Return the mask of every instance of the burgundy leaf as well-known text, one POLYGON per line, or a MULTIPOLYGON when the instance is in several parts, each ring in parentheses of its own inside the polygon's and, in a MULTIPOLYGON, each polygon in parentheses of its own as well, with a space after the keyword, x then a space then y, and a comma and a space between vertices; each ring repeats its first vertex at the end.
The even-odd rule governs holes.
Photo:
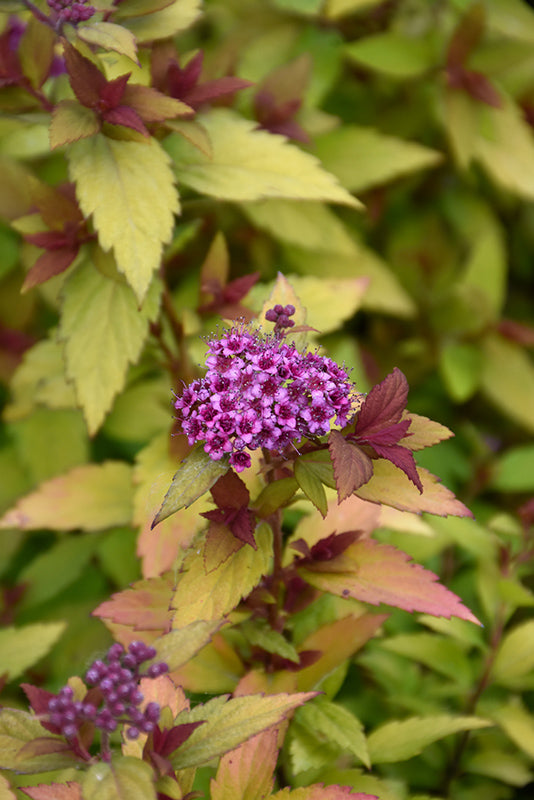
POLYGON ((503 319, 498 324, 498 330, 501 335, 526 347, 534 347, 534 326, 508 319, 503 319))
POLYGON ((235 512, 234 518, 229 525, 231 531, 236 538, 250 545, 255 549, 257 549, 257 545, 254 537, 255 521, 255 515, 247 508, 243 506, 235 512))
POLYGON ((150 135, 141 117, 131 108, 127 106, 119 106, 108 111, 103 112, 102 117, 105 121, 111 124, 124 126, 135 130, 147 137, 150 135))
POLYGON ((338 496, 339 504, 357 489, 369 481, 373 473, 372 460, 357 446, 348 442, 339 431, 332 430, 330 434, 328 444, 332 463, 338 496))
POLYGON ((359 535, 357 531, 348 531, 338 534, 334 533, 319 541, 311 548, 310 555, 312 561, 327 561, 336 557, 342 553, 357 539, 359 535))
POLYGON ((408 395, 408 383, 403 373, 397 367, 380 383, 373 387, 363 402, 360 409, 355 429, 356 434, 367 437, 371 433, 392 425, 400 421, 402 413, 405 409, 408 395))
POLYGON ((116 108, 120 104, 124 94, 128 80, 131 75, 131 72, 122 75, 111 81, 107 82, 102 88, 100 92, 98 107, 102 112, 116 108))
POLYGON ((210 491, 215 502, 219 508, 232 508, 237 509, 243 506, 248 506, 250 496, 249 492, 244 483, 235 472, 230 468, 212 487, 210 491))
POLYGON ((260 272, 254 272, 252 273, 235 279, 229 283, 223 288, 222 295, 223 298, 226 303, 236 303, 246 296, 252 287, 256 284, 260 277, 260 272))
POLYGON ((67 41, 64 45, 64 54, 65 62, 70 81, 71 86, 76 97, 81 104, 89 108, 94 108, 97 104, 102 91, 105 87, 107 82, 105 77, 94 63, 80 54, 78 50, 69 43, 67 41))
POLYGON ((176 61, 171 62, 168 68, 167 77, 171 96, 183 100, 188 93, 196 84, 200 77, 204 54, 200 50, 187 64, 184 68, 181 68, 176 61))
POLYGON ((447 67, 454 66, 463 65, 469 56, 477 46, 484 32, 485 17, 485 13, 484 9, 480 3, 474 3, 461 20, 455 30, 452 36, 447 53, 447 67))
POLYGON ((187 92, 184 99, 187 104, 196 109, 203 104, 231 94, 254 85, 251 81, 232 76, 226 76, 195 86, 187 92))
POLYGON ((22 287, 23 292, 43 283, 55 276, 65 271, 73 262, 77 255, 79 250, 79 246, 71 246, 53 250, 48 250, 39 257, 29 271, 26 277, 22 287))
POLYGON ((385 428, 361 437, 364 441, 371 444, 374 448, 375 444, 383 446, 393 445, 397 443, 406 436, 409 435, 408 430, 412 421, 408 418, 406 418, 385 428))
POLYGON ((412 451, 402 446, 397 444, 382 446, 373 442, 373 447, 376 451, 377 455, 388 460, 403 471, 422 494, 423 486, 419 476, 412 451))
MULTIPOLYGON (((42 717, 48 714, 48 703, 55 695, 48 691, 23 682, 20 686, 26 695, 32 709, 38 717, 42 717)), ((60 734, 60 728, 40 718, 41 725, 50 732, 56 734, 60 734)))
POLYGON ((68 245, 72 244, 72 237, 64 231, 57 231, 53 230, 31 234, 26 234, 24 238, 30 243, 38 247, 46 248, 48 250, 56 250, 61 249, 68 245))
POLYGON ((182 745, 186 741, 196 728, 205 723, 204 720, 195 722, 181 724, 169 729, 164 728, 162 731, 157 725, 153 732, 153 751, 161 756, 166 757, 170 755, 182 745))

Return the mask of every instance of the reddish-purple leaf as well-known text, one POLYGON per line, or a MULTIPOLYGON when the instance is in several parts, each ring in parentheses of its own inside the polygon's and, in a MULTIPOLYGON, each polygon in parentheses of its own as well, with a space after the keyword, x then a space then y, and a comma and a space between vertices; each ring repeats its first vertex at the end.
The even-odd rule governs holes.
POLYGON ((153 748, 155 752, 164 757, 171 755, 176 750, 188 739, 195 729, 204 723, 204 721, 198 721, 196 722, 186 723, 175 726, 170 729, 164 728, 162 731, 157 725, 153 732, 153 748))
POLYGON ((246 296, 253 286, 256 284, 260 277, 260 272, 254 272, 247 275, 235 279, 226 285, 222 291, 222 297, 224 302, 233 304, 239 302, 242 298, 246 296))
POLYGON ((62 739, 49 737, 38 737, 24 744, 18 752, 17 756, 21 761, 27 759, 44 755, 48 755, 56 753, 72 754, 73 761, 76 757, 70 744, 66 741, 62 739))
POLYGON ((52 230, 30 234, 26 234, 24 238, 30 243, 38 247, 44 248, 48 250, 57 250, 66 246, 72 244, 72 237, 64 231, 52 230))
POLYGON ((408 394, 408 384, 404 375, 398 368, 394 368, 393 372, 386 376, 384 380, 373 387, 363 402, 358 415, 355 432, 358 436, 367 438, 370 434, 399 422, 406 405, 408 394))
POLYGON ((410 556, 390 545, 380 544, 370 539, 359 539, 339 556, 329 561, 307 564, 299 570, 303 578, 317 588, 344 597, 352 597, 360 601, 376 605, 383 603, 412 612, 416 611, 449 618, 454 616, 479 624, 477 619, 461 602, 458 597, 438 582, 438 577, 418 564, 411 563, 410 556))
POLYGON ((226 76, 195 86, 187 92, 184 99, 186 103, 195 109, 206 103, 214 101, 221 97, 229 95, 253 85, 251 81, 232 76, 226 76))
POLYGON ((242 506, 248 506, 250 495, 248 490, 245 484, 233 470, 229 469, 226 473, 217 480, 215 484, 211 487, 210 491, 215 502, 219 508, 232 508, 236 509, 242 506))
POLYGON ((70 81, 71 86, 76 97, 81 104, 90 108, 94 108, 97 104, 101 94, 107 83, 106 78, 94 63, 80 54, 78 50, 69 43, 67 41, 64 45, 64 54, 65 62, 70 81))
POLYGON ((409 449, 400 445, 392 445, 382 446, 373 442, 373 447, 378 455, 388 460, 403 471, 422 494, 423 486, 417 470, 417 468, 413 454, 409 449))
POLYGON ((396 444, 407 435, 409 436, 408 430, 412 421, 408 418, 382 429, 365 435, 361 438, 366 442, 372 445, 376 449, 375 444, 384 447, 396 444))
POLYGON ((79 246, 70 246, 54 250, 48 250, 39 257, 27 274, 22 287, 23 292, 43 283, 55 276, 65 271, 73 262, 77 255, 79 250, 79 246))
POLYGON ((334 474, 338 496, 338 502, 340 503, 371 478, 373 471, 372 461, 359 447, 348 442, 339 431, 332 430, 330 434, 328 443, 334 474))
POLYGON ((144 123, 136 111, 127 106, 119 106, 108 111, 103 112, 102 117, 105 121, 111 124, 124 126, 137 131, 148 138, 150 134, 144 123))
POLYGON ((102 88, 100 92, 99 103, 99 110, 110 110, 115 108, 120 105, 131 73, 126 73, 106 83, 102 88))
POLYGON ((334 533, 327 537, 318 541, 310 550, 310 559, 313 561, 325 561, 333 559, 345 551, 358 537, 358 531, 348 531, 338 534, 334 533))
POLYGON ((200 77, 204 54, 200 50, 187 64, 184 68, 181 68, 176 61, 170 62, 167 73, 167 78, 171 96, 184 100, 189 91, 195 86, 200 77))
POLYGON ((56 695, 41 688, 25 683, 20 685, 27 697, 31 707, 37 716, 41 717, 40 721, 42 726, 51 733, 56 734, 60 733, 59 727, 43 720, 42 717, 48 714, 48 702, 56 695))

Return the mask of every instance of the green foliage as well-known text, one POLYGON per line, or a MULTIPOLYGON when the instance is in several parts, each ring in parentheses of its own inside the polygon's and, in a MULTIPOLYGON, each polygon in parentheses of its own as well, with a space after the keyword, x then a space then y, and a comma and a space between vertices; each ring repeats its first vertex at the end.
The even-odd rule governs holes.
MULTIPOLYGON (((0 797, 42 800, 184 800, 200 792, 212 800, 429 800, 524 800, 534 785, 534 502, 533 225, 534 171, 534 10, 522 0, 411 0, 124 0, 95 6, 4 1, 0 8, 0 516, 2 591, 0 595, 0 797), (348 419, 323 435, 299 431, 287 446, 254 449, 251 466, 239 472, 227 451, 218 459, 185 437, 173 400, 205 372, 205 343, 244 319, 254 337, 278 335, 264 315, 277 305, 294 307, 292 328, 282 326, 286 342, 344 363, 354 387, 348 419), (160 706, 158 726, 130 739, 123 719, 112 732, 85 721, 74 737, 59 734, 47 702, 67 681, 76 701, 101 702, 83 672, 111 641, 150 643, 170 674, 139 680, 145 702, 160 706)), ((309 386, 310 416, 320 404, 320 387, 309 386)), ((254 387, 259 404, 265 399, 264 375, 254 387)), ((231 411, 225 424, 244 425, 244 420, 231 411)))

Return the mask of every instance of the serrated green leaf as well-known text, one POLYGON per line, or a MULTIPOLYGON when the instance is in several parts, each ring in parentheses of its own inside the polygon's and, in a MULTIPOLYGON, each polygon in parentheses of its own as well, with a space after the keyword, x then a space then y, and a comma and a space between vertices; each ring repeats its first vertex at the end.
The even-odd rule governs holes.
POLYGON ((23 498, 0 519, 0 528, 19 528, 23 530, 33 530, 43 528, 58 530, 73 530, 78 529, 93 531, 129 523, 132 515, 132 485, 131 468, 127 463, 107 461, 101 464, 89 464, 74 468, 68 473, 45 482, 37 490, 23 498))
POLYGON ((51 149, 92 136, 98 132, 100 125, 99 121, 93 110, 85 107, 73 100, 63 100, 56 105, 53 111, 50 126, 50 145, 51 149))
POLYGON ((495 334, 485 336, 483 347, 483 360, 481 382, 482 390, 489 400, 502 412, 532 432, 534 431, 534 404, 531 400, 534 396, 534 365, 525 350, 517 344, 495 334))
POLYGON ((250 620, 242 624, 240 630, 246 639, 253 645, 260 647, 267 652, 274 653, 281 657, 297 663, 299 662, 299 656, 294 646, 280 633, 276 631, 265 621, 259 619, 254 621, 250 620))
POLYGON ((496 683, 514 686, 517 681, 525 677, 534 667, 534 620, 529 620, 518 625, 504 636, 492 666, 491 677, 496 683))
POLYGON ((350 191, 362 191, 416 171, 436 166, 442 161, 442 154, 415 142, 410 142, 383 134, 373 129, 349 125, 345 125, 317 139, 315 151, 326 169, 337 176, 343 186, 350 191))
POLYGON ((372 763, 391 763, 405 760, 417 755, 427 746, 451 734, 463 731, 474 730, 489 727, 492 723, 487 720, 472 716, 465 716, 455 717, 447 715, 428 717, 414 717, 401 721, 393 721, 385 724, 371 733, 368 737, 368 745, 370 758, 372 763))
POLYGON ((224 696, 216 698, 203 705, 199 705, 189 712, 183 712, 175 719, 175 724, 205 720, 204 724, 198 727, 171 757, 172 767, 176 770, 204 764, 233 749, 256 734, 273 726, 286 719, 292 711, 313 697, 316 693, 295 693, 291 695, 283 694, 266 696, 254 695, 233 698, 229 700, 224 696))
POLYGON ((241 599, 255 587, 263 575, 267 574, 272 556, 272 530, 266 523, 261 523, 257 528, 255 534, 257 549, 245 544, 216 568, 206 574, 203 553, 193 548, 186 557, 182 571, 179 575, 172 605, 176 609, 173 622, 173 628, 182 628, 194 621, 202 620, 211 621, 220 620, 237 606, 241 599))
POLYGON ((81 780, 83 800, 156 800, 156 793, 154 783, 154 773, 152 767, 142 759, 131 757, 114 758, 110 764, 100 761, 90 767, 81 780))
POLYGON ((90 433, 95 433, 100 426, 115 397, 124 385, 129 365, 137 361, 149 330, 149 323, 158 317, 161 283, 157 280, 153 280, 140 310, 133 290, 121 280, 106 276, 87 260, 80 264, 64 285, 59 335, 64 344, 68 378, 74 382, 78 401, 83 410, 90 433))
POLYGON ((473 678, 470 661, 463 647, 457 642, 442 636, 425 633, 417 633, 413 634, 401 634, 390 638, 381 645, 387 650, 417 661, 438 673, 443 674, 462 685, 467 689, 473 678))
POLYGON ((135 17, 131 16, 122 22, 134 34, 138 43, 143 43, 161 39, 166 39, 191 26, 199 16, 201 12, 201 0, 174 0, 176 1, 164 8, 142 16, 135 17))
POLYGON ((134 35, 131 31, 120 25, 114 23, 102 21, 93 21, 88 25, 77 28, 77 36, 85 42, 91 45, 95 45, 105 50, 117 52, 128 57, 133 61, 137 63, 137 50, 136 39, 134 35))
POLYGON ((129 141, 111 139, 100 133, 92 137, 72 144, 67 151, 70 178, 74 181, 79 202, 85 216, 92 216, 103 250, 113 249, 118 268, 133 288, 140 303, 144 300, 154 273, 160 263, 163 245, 171 239, 175 215, 179 210, 178 197, 168 157, 155 140, 129 141))
POLYGON ((2 672, 8 674, 8 679, 12 680, 20 675, 27 669, 32 666, 48 653, 65 629, 67 623, 61 622, 52 622, 48 623, 37 623, 20 627, 8 627, 0 630, 0 651, 2 655, 2 672))
POLYGON ((189 507, 192 503, 207 492, 221 476, 229 470, 228 460, 224 457, 217 461, 212 459, 204 450, 202 444, 197 444, 191 452, 181 463, 180 467, 173 477, 172 482, 166 494, 162 504, 152 523, 153 527, 181 509, 189 507))
POLYGON ((66 747, 65 739, 49 734, 40 724, 36 717, 26 712, 8 708, 3 708, 0 712, 0 769, 7 769, 26 774, 65 768, 73 765, 74 761, 72 752, 50 752, 43 755, 33 755, 31 750, 24 752, 24 748, 34 740, 43 737, 47 737, 51 743, 56 743, 59 748, 66 747))
POLYGON ((283 137, 257 129, 254 122, 240 117, 228 110, 218 109, 211 111, 209 115, 199 116, 199 120, 206 130, 213 146, 212 158, 207 157, 182 137, 172 134, 165 140, 165 147, 172 157, 179 180, 201 193, 227 200, 241 202, 254 201, 274 197, 301 200, 321 200, 359 207, 358 201, 342 188, 336 179, 323 169, 316 157, 302 151, 283 137))
POLYGON ((370 763, 366 740, 361 722, 347 709, 341 705, 330 701, 321 696, 297 710, 295 720, 303 727, 308 730, 324 744, 332 743, 336 745, 342 753, 351 753, 370 769, 370 763))

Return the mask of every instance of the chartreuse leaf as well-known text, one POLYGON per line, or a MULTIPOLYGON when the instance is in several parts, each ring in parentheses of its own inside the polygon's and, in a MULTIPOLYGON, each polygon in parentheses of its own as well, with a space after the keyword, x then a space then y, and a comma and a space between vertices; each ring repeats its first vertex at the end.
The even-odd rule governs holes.
POLYGON ((261 732, 242 744, 235 750, 225 755, 221 758, 215 779, 210 782, 210 794, 211 800, 234 800, 245 797, 249 800, 261 800, 270 795, 273 782, 273 775, 276 765, 278 750, 276 729, 272 729, 261 732))
MULTIPOLYGON (((139 16, 130 16, 122 23, 132 31, 138 43, 142 43, 160 39, 166 39, 187 28, 197 19, 201 12, 201 0, 176 0, 165 8, 139 16)), ((136 9, 134 4, 132 9, 136 9)))
POLYGON ((534 716, 526 710, 524 706, 518 702, 511 702, 504 706, 499 707, 496 711, 492 712, 491 717, 504 731, 513 742, 534 760, 534 716))
POLYGON ((168 157, 155 140, 132 141, 111 139, 100 133, 72 144, 67 151, 70 178, 75 182, 78 201, 85 216, 92 216, 103 250, 113 249, 118 267, 134 290, 139 302, 144 300, 154 272, 160 264, 163 245, 171 239, 174 221, 173 215, 179 211, 178 197, 168 157))
MULTIPOLYGON (((149 330, 149 323, 158 316, 161 285, 158 280, 153 280, 140 310, 134 292, 121 278, 105 275, 88 260, 81 263, 68 279, 64 286, 59 335, 64 343, 67 374, 74 384, 78 401, 83 410, 90 433, 95 433, 101 424, 115 397, 124 385, 129 365, 137 361, 149 330)), ((113 261, 111 257, 100 253, 98 263, 113 261)))
POLYGON ((373 764, 380 763, 391 763, 408 759, 419 754, 427 746, 453 733, 484 728, 493 725, 490 721, 472 716, 463 716, 455 717, 448 715, 439 715, 426 717, 414 717, 401 721, 393 721, 385 724, 371 733, 368 737, 368 744, 370 759, 373 764))
POLYGON ((152 523, 152 528, 182 508, 186 508, 210 489, 219 478, 229 470, 228 459, 224 457, 217 461, 212 459, 204 450, 202 444, 197 444, 191 452, 182 462, 180 467, 173 477, 172 482, 166 494, 162 504, 152 523))
POLYGON ((211 621, 221 619, 237 606, 242 597, 246 596, 258 583, 261 577, 267 573, 272 555, 272 530, 266 523, 262 523, 257 527, 255 535, 257 550, 245 544, 217 567, 206 574, 203 555, 193 547, 185 558, 182 571, 178 576, 178 581, 172 604, 176 610, 173 622, 173 628, 182 628, 194 621, 201 620, 211 621))
POLYGON ((299 568, 299 574, 310 584, 323 591, 377 605, 383 603, 404 609, 411 612, 418 611, 444 617, 456 616, 477 623, 477 619, 460 601, 458 597, 437 582, 437 575, 412 562, 407 554, 389 545, 380 544, 370 539, 362 539, 355 542, 339 555, 326 561, 313 562, 299 568))
POLYGON ((124 27, 115 23, 100 21, 96 21, 87 26, 80 27, 76 30, 78 37, 88 44, 96 45, 105 50, 111 50, 126 56, 137 63, 137 49, 135 37, 131 31, 124 27))
POLYGON ((314 464, 300 458, 295 461, 294 468, 294 476, 299 486, 307 497, 319 511, 324 518, 327 514, 328 506, 326 494, 322 481, 314 468, 314 464))
POLYGON ((470 342, 459 342, 452 341, 444 343, 440 356, 439 366, 445 385, 450 396, 456 401, 462 403, 469 399, 479 387, 482 369, 483 356, 478 346, 470 342))
POLYGON ((507 450, 496 462, 494 475, 491 480, 491 486, 500 491, 525 492, 534 490, 534 444, 526 444, 507 450))
POLYGON ((350 191, 361 191, 390 181, 407 174, 438 165, 442 159, 441 153, 416 143, 402 140, 381 133, 373 129, 347 125, 319 137, 314 150, 326 169, 336 176, 344 187, 350 191))
POLYGON ((67 623, 61 622, 51 622, 49 623, 38 623, 17 628, 13 627, 7 627, 0 630, 0 651, 2 655, 2 672, 7 673, 9 681, 15 678, 25 671, 28 667, 32 666, 49 651, 64 631, 67 623))
POLYGON ((81 780, 83 800, 156 800, 156 793, 154 783, 154 773, 152 767, 141 759, 130 757, 117 757, 109 764, 101 761, 91 766, 81 780))
POLYGON ((368 10, 371 8, 380 4, 383 0, 326 0, 326 3, 324 11, 325 16, 329 19, 337 19, 360 10, 368 10))
POLYGON ((84 106, 73 100, 63 100, 58 103, 53 110, 49 133, 51 149, 83 139, 94 135, 98 132, 100 125, 98 118, 93 110, 84 106))
MULTIPOLYGON (((370 795, 366 793, 353 792, 351 786, 312 784, 309 786, 291 789, 287 787, 271 795, 270 800, 375 800, 376 795, 370 795)), ((381 798, 385 797, 381 794, 381 798)))
POLYGON ((177 669, 194 657, 202 647, 208 643, 213 635, 220 628, 220 622, 209 622, 200 620, 191 623, 183 628, 170 631, 159 638, 153 644, 157 651, 157 660, 167 663, 171 672, 177 669))
POLYGON ((90 464, 77 467, 66 474, 52 479, 42 484, 37 490, 23 498, 0 519, 0 528, 18 528, 25 530, 44 528, 59 530, 68 530, 79 529, 93 531, 128 523, 132 515, 132 490, 131 467, 125 463, 108 461, 101 464, 90 464))
POLYGON ((482 390, 491 402, 505 414, 529 430, 534 432, 534 404, 531 400, 534 396, 534 365, 525 350, 515 343, 507 340, 495 334, 486 336, 483 345, 483 359, 481 381, 482 390))
MULTIPOLYGON (((482 749, 469 755, 464 762, 464 768, 466 773, 481 775, 495 779, 509 786, 521 787, 531 782, 534 776, 525 763, 525 757, 517 753, 508 753, 497 747, 487 746, 482 749)), ((411 800, 418 800, 417 796, 411 800)))
POLYGON ((299 656, 294 646, 280 633, 276 631, 264 620, 259 619, 254 621, 250 620, 242 624, 240 629, 245 638, 253 645, 259 647, 268 652, 274 653, 283 658, 288 659, 296 663, 299 663, 299 656))
POLYGON ((204 764, 235 748, 240 744, 255 735, 285 720, 293 710, 316 695, 312 693, 281 694, 268 696, 252 695, 229 699, 225 696, 215 698, 205 704, 196 706, 192 711, 181 712, 175 720, 175 724, 204 721, 170 758, 173 768, 177 770, 204 764))
POLYGON ((392 31, 361 38, 355 42, 347 44, 344 50, 347 57, 358 64, 375 71, 399 78, 408 78, 418 76, 425 72, 437 63, 440 56, 433 43, 430 39, 419 36, 411 37, 392 31))
POLYGON ((426 512, 442 516, 452 515, 457 516, 473 516, 468 508, 456 498, 452 492, 440 483, 438 478, 423 468, 418 468, 418 473, 423 486, 422 495, 418 490, 409 480, 402 471, 398 469, 390 462, 384 459, 373 460, 373 475, 368 482, 355 491, 356 495, 363 499, 392 506, 400 510, 418 513, 426 512))
POLYGON ((227 200, 241 202, 254 201, 272 197, 305 200, 320 200, 340 203, 354 207, 359 207, 359 202, 345 190, 334 177, 324 170, 316 157, 306 153, 291 144, 283 137, 256 129, 256 123, 240 117, 228 110, 211 110, 209 115, 199 117, 199 121, 206 129, 212 143, 213 151, 210 159, 179 135, 173 133, 165 140, 165 147, 172 157, 179 180, 201 193, 227 200))
POLYGON ((346 708, 323 697, 319 697, 297 710, 295 720, 299 726, 311 732, 317 743, 318 748, 325 744, 334 744, 341 753, 350 753, 370 768, 370 763, 365 736, 361 722, 346 708))
POLYGON ((274 0, 275 5, 282 10, 295 13, 299 13, 308 16, 316 15, 320 11, 323 4, 323 0, 274 0))
MULTIPOLYGON (((3 708, 0 712, 0 769, 14 770, 19 773, 36 773, 73 766, 74 760, 73 755, 64 739, 50 734, 43 728, 36 717, 26 712, 8 708, 3 708), (52 747, 57 746, 57 750, 49 751, 42 755, 36 754, 32 747, 33 740, 47 737, 52 747)), ((30 650, 32 646, 30 641, 26 646, 30 650)))
POLYGON ((441 674, 443 674, 467 688, 471 685, 473 677, 469 659, 465 652, 465 648, 455 641, 444 636, 426 633, 417 633, 413 634, 401 634, 390 638, 383 642, 382 646, 387 650, 417 661, 441 674))
POLYGON ((518 625, 512 630, 506 634, 502 641, 492 666, 491 677, 493 681, 505 686, 514 686, 534 668, 534 619, 518 625))
POLYGON ((11 790, 10 785, 7 779, 2 775, 0 775, 0 796, 1 800, 17 800, 15 793, 11 790))

